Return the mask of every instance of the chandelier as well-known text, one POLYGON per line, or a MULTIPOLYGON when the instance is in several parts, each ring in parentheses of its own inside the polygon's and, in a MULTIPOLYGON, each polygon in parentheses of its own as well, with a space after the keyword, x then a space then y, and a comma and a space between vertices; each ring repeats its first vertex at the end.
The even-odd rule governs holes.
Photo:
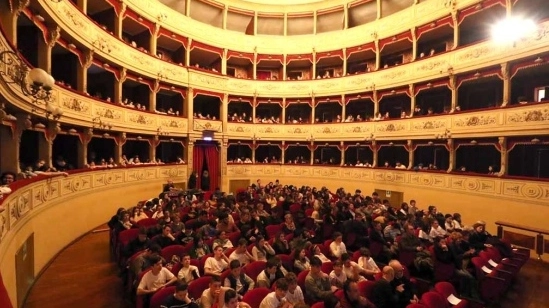
POLYGON ((52 119, 56 121, 60 119, 63 114, 61 108, 52 106, 52 90, 55 83, 55 79, 45 71, 39 68, 30 68, 25 62, 16 52, 9 51, 0 51, 0 64, 4 67, 0 71, 0 78, 7 84, 14 84, 18 85, 24 95, 30 98, 33 105, 32 109, 32 113, 38 113, 38 107, 45 106, 44 113, 47 120, 52 119))

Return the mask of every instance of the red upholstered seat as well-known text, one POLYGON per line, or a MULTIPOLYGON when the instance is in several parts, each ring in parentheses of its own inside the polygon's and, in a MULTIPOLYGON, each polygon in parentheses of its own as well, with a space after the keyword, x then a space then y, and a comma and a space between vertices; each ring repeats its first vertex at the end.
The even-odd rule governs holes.
POLYGON ((1 273, 0 274, 0 307, 7 308, 13 308, 9 297, 2 278, 1 273))
POLYGON ((170 286, 155 292, 151 298, 149 308, 160 308, 160 307, 164 302, 168 296, 169 296, 175 292, 175 286, 170 286))
POLYGON ((253 308, 259 308, 260 305, 262 300, 271 292, 268 288, 257 288, 250 290, 243 295, 242 301, 248 304, 253 308))
POLYGON ((209 276, 205 276, 194 280, 189 283, 188 288, 188 293, 190 298, 195 299, 200 299, 202 294, 209 286, 210 280, 211 282, 211 277, 209 276))

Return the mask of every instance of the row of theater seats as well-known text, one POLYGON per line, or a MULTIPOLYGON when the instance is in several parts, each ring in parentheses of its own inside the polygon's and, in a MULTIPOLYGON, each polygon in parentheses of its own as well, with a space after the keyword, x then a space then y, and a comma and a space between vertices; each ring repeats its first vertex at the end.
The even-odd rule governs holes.
MULTIPOLYGON (((454 265, 440 262, 436 259, 433 246, 429 246, 435 267, 433 280, 429 281, 411 277, 411 281, 416 285, 421 301, 417 304, 410 305, 411 308, 425 307, 429 308, 450 307, 452 302, 458 307, 484 307, 486 303, 496 302, 503 296, 522 266, 529 258, 529 250, 513 249, 513 256, 507 259, 502 257, 500 251, 494 247, 487 248, 471 261, 474 267, 474 274, 479 283, 478 288, 481 300, 459 298, 452 284, 458 283, 454 265)), ((122 266, 127 262, 121 254, 125 245, 137 237, 138 229, 128 229, 111 238, 111 244, 118 263, 122 266)), ((210 277, 202 277, 189 283, 189 293, 192 298, 198 299, 209 284, 210 277)), ((185 245, 174 245, 166 247, 161 251, 161 256, 166 260, 171 260, 173 255, 179 256, 191 250, 193 243, 185 245)), ((246 265, 242 270, 255 281, 258 274, 265 269, 265 262, 257 261, 246 265)), ((329 238, 335 230, 332 226, 325 224, 323 232, 324 238, 323 243, 318 245, 324 254, 330 258, 329 244, 333 241, 329 238)), ((246 302, 254 308, 258 308, 260 301, 264 296, 265 290, 259 289, 250 290, 246 295, 246 302)), ((406 269, 413 263, 414 254, 406 251, 400 251, 398 259, 405 267, 405 275, 410 275, 406 269)), ((282 230, 283 224, 266 225, 266 232, 271 243, 278 233, 282 230)), ((363 296, 369 297, 369 291, 374 283, 380 276, 373 280, 360 282, 359 287, 363 296)), ((293 259, 291 255, 276 255, 287 270, 293 271, 293 259)), ((373 257, 376 261, 383 248, 375 242, 371 242, 369 247, 373 257)), ((155 227, 159 222, 154 219, 145 219, 138 222, 136 227, 155 227)), ((152 307, 158 307, 154 304, 160 302, 171 289, 156 293, 151 300, 152 307)), ((203 275, 203 267, 206 259, 213 254, 209 254, 197 260, 191 260, 191 264, 197 266, 203 275)), ((296 272, 298 283, 305 293, 304 281, 309 271, 296 272)), ((240 232, 228 233, 228 237, 236 248, 240 236, 240 232)), ((322 265, 323 272, 329 274, 333 267, 332 261, 322 265)), ((175 276, 178 272, 181 264, 175 264, 170 269, 175 276)), ((352 255, 352 259, 356 262, 360 256, 360 251, 355 251, 352 255)), ((138 277, 128 277, 128 281, 139 281, 145 271, 138 277)), ((137 307, 141 307, 143 299, 137 298, 137 307)), ((353 236, 346 236, 346 243, 352 242, 353 236)), ((308 303, 319 308, 323 303, 308 303)), ((222 276, 222 281, 230 272, 226 270, 222 276)), ((191 219, 185 223, 189 227, 193 225, 191 219)), ((211 248, 213 239, 205 241, 211 248)), ((238 215, 233 215, 234 220, 238 222, 238 215)), ((286 239, 290 241, 293 235, 289 234, 286 239)), ((307 250, 308 257, 312 257, 312 252, 307 250)), ((233 249, 229 249, 225 254, 229 255, 233 249)), ((295 211, 296 207, 291 206, 291 212, 295 211)), ((251 252, 252 244, 247 248, 251 252)), ((312 219, 306 216, 305 221, 312 219)))

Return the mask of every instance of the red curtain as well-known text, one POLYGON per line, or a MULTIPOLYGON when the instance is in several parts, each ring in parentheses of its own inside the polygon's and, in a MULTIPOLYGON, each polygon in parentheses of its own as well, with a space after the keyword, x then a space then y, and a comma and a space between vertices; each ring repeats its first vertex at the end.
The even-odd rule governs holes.
POLYGON ((193 171, 195 171, 198 176, 197 175, 196 184, 196 188, 200 188, 201 186, 201 180, 202 172, 204 161, 204 148, 200 145, 195 145, 193 152, 193 171))
POLYGON ((215 189, 219 187, 220 167, 220 160, 218 147, 215 145, 209 145, 202 147, 205 154, 205 158, 207 163, 210 180, 210 191, 214 191, 215 189))
POLYGON ((266 80, 271 78, 272 73, 268 71, 257 71, 257 79, 260 80, 266 80))

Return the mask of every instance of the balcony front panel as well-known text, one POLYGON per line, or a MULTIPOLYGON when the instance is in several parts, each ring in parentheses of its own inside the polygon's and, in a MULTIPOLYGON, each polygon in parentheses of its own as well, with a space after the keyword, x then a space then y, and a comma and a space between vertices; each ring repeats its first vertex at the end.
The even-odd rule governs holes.
MULTIPOLYGON (((228 92, 235 95, 274 97, 309 97, 313 95, 338 95, 342 93, 353 93, 371 91, 375 86, 377 90, 442 78, 449 75, 473 70, 537 54, 549 50, 549 22, 543 23, 536 35, 512 44, 498 45, 490 41, 484 42, 435 56, 431 58, 370 73, 339 78, 290 82, 246 80, 211 74, 187 68, 163 61, 132 48, 99 28, 73 6, 64 2, 57 3, 41 0, 42 4, 50 16, 56 20, 64 31, 101 56, 140 75, 187 87, 212 90, 221 93, 228 92)), ((339 35, 346 38, 357 37, 353 33, 344 31, 339 35)), ((270 42, 266 45, 277 45, 276 42, 270 42)), ((213 33, 220 30, 211 28, 213 33)))
POLYGON ((249 179, 252 184, 259 178, 264 184, 278 179, 284 185, 326 187, 333 191, 342 186, 349 193, 361 188, 363 194, 368 195, 376 189, 404 193, 404 202, 415 198, 422 208, 435 204, 441 212, 453 213, 458 212, 463 215, 463 221, 469 226, 480 218, 487 221, 487 225, 494 233, 496 220, 511 221, 541 228, 546 226, 546 218, 549 213, 549 183, 540 181, 530 181, 500 178, 493 176, 479 176, 454 173, 405 171, 390 169, 382 169, 294 165, 253 164, 227 165, 227 176, 224 185, 229 185, 230 180, 240 180, 249 179))
MULTIPOLYGON (((423 1, 401 11, 367 24, 340 31, 329 32, 312 35, 280 36, 270 35, 259 35, 253 36, 229 30, 225 30, 199 22, 169 8, 158 1, 140 0, 127 0, 123 3, 133 11, 147 19, 156 22, 162 27, 176 33, 187 35, 191 38, 210 45, 237 51, 253 53, 255 51, 262 54, 297 54, 310 53, 314 48, 318 51, 324 51, 337 50, 346 47, 356 46, 373 41, 377 38, 386 38, 425 24, 450 15, 453 9, 459 10, 481 2, 477 0, 457 0, 454 7, 450 1, 432 0, 423 1)), ((41 3, 47 0, 40 0, 41 3)), ((57 4, 47 4, 52 6, 57 4)))
POLYGON ((545 134, 549 129, 549 104, 543 104, 525 105, 496 109, 417 118, 390 120, 375 122, 365 122, 318 124, 257 124, 228 122, 227 127, 227 134, 230 139, 250 139, 253 135, 260 140, 325 141, 341 140, 356 141, 363 141, 373 136, 377 140, 422 139, 434 139, 435 135, 443 133, 446 129, 450 130, 454 138, 468 138, 534 135, 545 134))

